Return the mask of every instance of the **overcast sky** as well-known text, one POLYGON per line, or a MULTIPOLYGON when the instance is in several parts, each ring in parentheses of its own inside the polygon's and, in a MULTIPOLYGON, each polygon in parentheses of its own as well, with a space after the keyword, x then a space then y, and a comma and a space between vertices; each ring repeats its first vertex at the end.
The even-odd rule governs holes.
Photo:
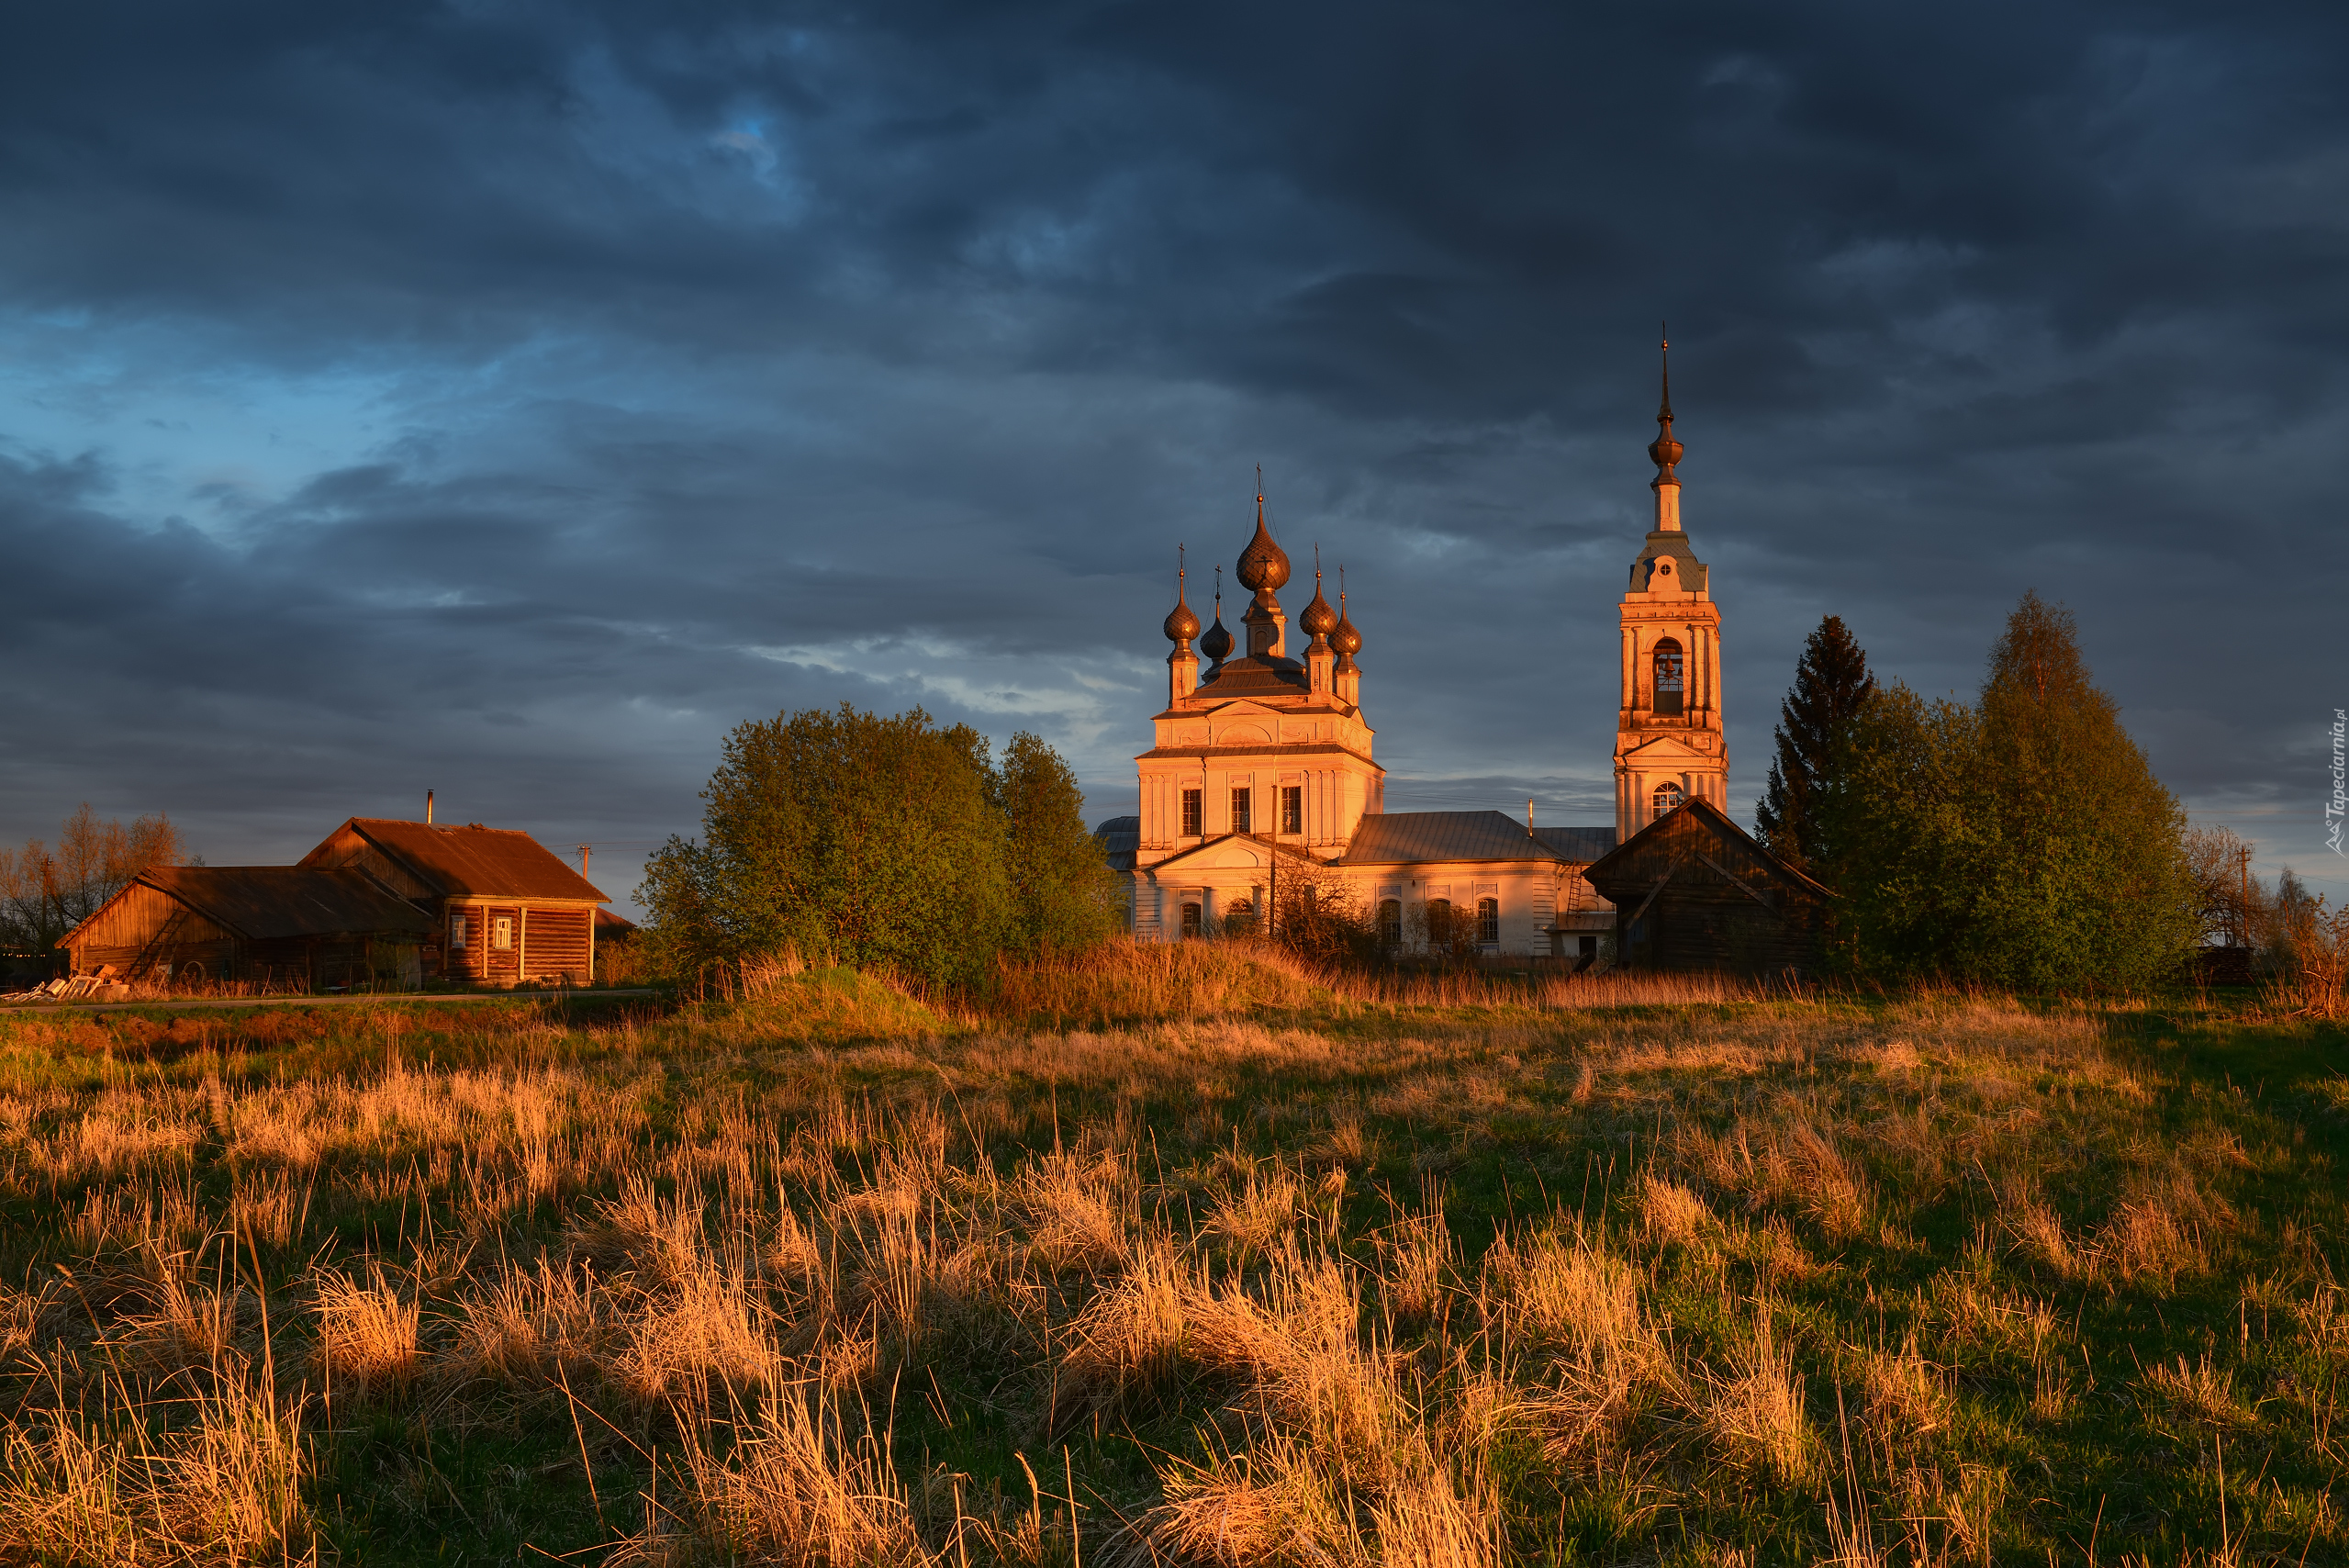
POLYGON ((1733 802, 1750 813, 1801 640, 1825 612, 1844 617, 1882 677, 1970 695, 2007 611, 2030 588, 2074 609, 2093 668, 2176 794, 2339 892, 2349 878, 2323 841, 2332 711, 2348 705, 2349 12, 2337 5, 1263 6, 229 4, 49 6, 13 17, 0 76, 0 838, 43 834, 84 798, 105 815, 166 810, 213 864, 291 859, 349 814, 441 814, 598 846, 595 879, 623 899, 651 843, 693 828, 721 735, 740 721, 842 700, 1042 734, 1073 761, 1096 819, 1133 810, 1133 765, 1160 703, 1177 542, 1203 582, 1247 541, 1258 463, 1303 609, 1314 544, 1345 566, 1393 807, 1489 807, 1608 822, 1617 599, 1647 521, 1658 319, 1670 317, 1685 521, 1722 609, 1733 802))

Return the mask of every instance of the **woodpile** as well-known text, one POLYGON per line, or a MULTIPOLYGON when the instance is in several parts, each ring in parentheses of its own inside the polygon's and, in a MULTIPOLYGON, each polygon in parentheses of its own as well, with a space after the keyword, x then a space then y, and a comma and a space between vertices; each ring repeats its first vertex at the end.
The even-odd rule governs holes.
POLYGON ((87 1000, 110 1001, 127 999, 131 989, 128 984, 113 976, 110 968, 99 973, 56 978, 30 990, 0 994, 0 1003, 84 1001, 87 1000))

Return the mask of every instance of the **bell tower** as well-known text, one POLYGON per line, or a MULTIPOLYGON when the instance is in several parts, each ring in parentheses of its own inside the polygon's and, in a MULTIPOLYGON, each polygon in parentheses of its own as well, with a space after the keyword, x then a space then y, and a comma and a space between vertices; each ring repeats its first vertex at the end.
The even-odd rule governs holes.
POLYGON ((1707 568, 1695 556, 1682 528, 1676 465, 1684 449, 1673 437, 1667 358, 1658 421, 1661 433, 1647 450, 1655 465, 1653 522, 1620 606, 1620 700, 1615 765, 1616 843, 1621 843, 1685 800, 1698 797, 1727 812, 1727 759, 1719 697, 1719 610, 1710 599, 1707 568))

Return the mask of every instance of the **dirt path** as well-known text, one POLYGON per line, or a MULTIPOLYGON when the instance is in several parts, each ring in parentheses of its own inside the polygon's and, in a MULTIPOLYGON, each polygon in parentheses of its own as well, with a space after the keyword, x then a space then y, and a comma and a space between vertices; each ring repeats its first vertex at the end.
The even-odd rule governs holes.
POLYGON ((226 1009, 278 1006, 324 1006, 391 1002, 414 1005, 437 1005, 533 999, 572 1000, 658 996, 664 993, 650 988, 602 991, 522 991, 430 994, 393 992, 325 996, 307 995, 236 998, 196 998, 101 1002, 53 1002, 0 1004, 0 1014, 71 1013, 77 1014, 108 1014, 140 1009, 175 1011, 196 1009, 226 1009))

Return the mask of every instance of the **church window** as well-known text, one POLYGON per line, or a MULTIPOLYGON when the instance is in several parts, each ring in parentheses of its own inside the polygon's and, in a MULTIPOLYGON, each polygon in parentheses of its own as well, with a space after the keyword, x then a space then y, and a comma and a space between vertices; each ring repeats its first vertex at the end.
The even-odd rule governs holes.
POLYGON ((1251 817, 1251 790, 1245 787, 1236 787, 1232 790, 1231 805, 1231 833, 1244 834, 1252 833, 1251 817))
POLYGON ((1380 902, 1378 914, 1380 941, 1389 946, 1400 946, 1402 939, 1402 906, 1399 900, 1386 899, 1380 902))
POLYGON ((1651 711, 1658 714, 1678 714, 1683 711, 1684 687, 1683 650, 1676 641, 1667 638, 1656 645, 1653 657, 1653 688, 1651 711))
POLYGON ((1453 936, 1453 910, 1449 899, 1431 899, 1426 905, 1426 927, 1430 947, 1446 948, 1451 946, 1453 936))
POLYGON ((1226 935, 1245 935, 1254 930, 1255 915, 1252 902, 1245 898, 1228 902, 1224 916, 1224 928, 1226 935))
POLYGON ((1281 791, 1281 833, 1295 834, 1303 833, 1303 786, 1283 786, 1281 791))
POLYGON ((1180 905, 1180 935, 1186 938, 1197 938, 1202 933, 1202 905, 1195 902, 1186 902, 1180 905))
POLYGON ((1660 816, 1683 804, 1686 799, 1685 792, 1677 781, 1666 780, 1658 785, 1652 794, 1653 810, 1660 816))
POLYGON ((1499 904, 1497 899, 1488 897, 1480 900, 1477 906, 1478 939, 1482 944, 1496 944, 1499 940, 1499 904))
POLYGON ((1202 791, 1199 790, 1184 790, 1181 793, 1181 833, 1183 836, 1195 837, 1202 835, 1202 791))

